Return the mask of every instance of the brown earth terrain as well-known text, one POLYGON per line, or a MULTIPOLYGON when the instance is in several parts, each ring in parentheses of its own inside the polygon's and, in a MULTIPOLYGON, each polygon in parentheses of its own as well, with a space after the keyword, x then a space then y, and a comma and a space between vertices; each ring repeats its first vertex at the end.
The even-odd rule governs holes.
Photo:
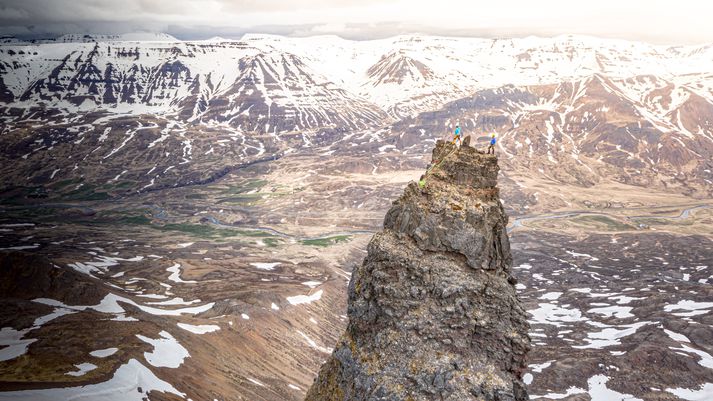
MULTIPOLYGON (((2 332, 29 330, 20 339, 32 339, 21 356, 0 362, 0 399, 43 397, 58 388, 105 382, 116 375, 117 368, 139 362, 176 391, 135 383, 155 399, 198 399, 301 400, 345 325, 346 287, 352 269, 364 256, 366 243, 381 224, 385 210, 407 182, 418 178, 422 169, 400 170, 388 156, 375 156, 366 164, 363 159, 300 154, 250 166, 208 184, 153 191, 114 200, 54 201, 3 196, 0 247, 3 255, 2 274, 14 283, 36 283, 37 288, 20 285, 2 287, 2 332), (85 362, 97 367, 80 376, 67 375, 85 362), (146 340, 178 343, 161 351, 146 340), (117 351, 102 359, 91 352, 117 347, 117 351), (166 355, 184 353, 191 355, 176 362, 166 355)), ((708 201, 609 183, 588 188, 572 187, 510 175, 507 169, 501 173, 504 204, 527 206, 528 214, 510 216, 511 239, 518 290, 531 316, 533 346, 528 393, 546 399, 570 392, 569 399, 581 399, 607 377, 606 388, 645 399, 678 399, 666 389, 697 388, 713 380, 708 358, 713 351, 710 284, 713 261, 713 212, 708 201), (557 198, 569 206, 555 209, 547 200, 557 198)))

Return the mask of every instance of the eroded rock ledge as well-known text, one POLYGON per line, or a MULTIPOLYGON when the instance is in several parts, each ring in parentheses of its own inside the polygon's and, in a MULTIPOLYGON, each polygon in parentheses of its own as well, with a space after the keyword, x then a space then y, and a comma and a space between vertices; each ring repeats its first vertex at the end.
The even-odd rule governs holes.
POLYGON ((433 152, 433 169, 422 178, 423 187, 412 182, 387 213, 382 231, 373 236, 364 263, 354 271, 349 285, 348 326, 308 393, 306 401, 397 400, 528 400, 521 377, 526 367, 525 357, 530 347, 526 314, 517 297, 511 272, 512 259, 506 229, 507 217, 499 200, 497 184, 498 165, 496 157, 481 153, 470 147, 455 148, 452 144, 439 141, 433 152))

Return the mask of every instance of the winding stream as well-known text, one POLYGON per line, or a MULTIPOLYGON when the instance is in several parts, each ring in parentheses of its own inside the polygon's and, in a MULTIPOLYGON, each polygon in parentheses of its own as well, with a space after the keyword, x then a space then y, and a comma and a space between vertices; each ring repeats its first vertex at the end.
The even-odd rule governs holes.
MULTIPOLYGON (((301 237, 267 227, 257 227, 235 226, 221 222, 213 216, 210 215, 205 218, 212 224, 219 227, 226 228, 239 229, 249 231, 262 232, 297 241, 314 240, 324 239, 336 236, 368 234, 372 234, 376 231, 366 230, 350 230, 327 233, 318 236, 310 237, 301 237)), ((511 224, 507 229, 508 233, 517 228, 525 227, 525 222, 531 221, 568 218, 580 216, 592 215, 604 216, 617 219, 619 217, 605 212, 581 211, 574 211, 572 212, 565 212, 546 215, 542 215, 524 216, 513 219, 511 224)), ((641 215, 635 216, 625 216, 627 220, 647 219, 652 218, 677 220, 689 218, 692 211, 703 209, 713 208, 713 205, 707 204, 702 204, 683 209, 678 216, 641 215)))
MULTIPOLYGON (((547 215, 533 216, 524 216, 513 219, 511 226, 507 228, 508 233, 517 228, 525 227, 524 222, 541 220, 558 219, 589 215, 596 216, 603 216, 615 219, 621 218, 620 216, 616 216, 608 213, 589 211, 575 211, 571 212, 564 212, 547 215)), ((683 209, 678 216, 645 215, 631 216, 623 216, 628 220, 634 221, 640 219, 662 219, 679 220, 689 218, 691 211, 712 208, 713 205, 707 204, 703 204, 683 209)))
POLYGON ((211 224, 220 227, 225 228, 238 229, 248 231, 268 233, 279 237, 296 241, 306 241, 326 239, 330 237, 365 234, 373 234, 375 231, 365 230, 351 230, 334 232, 322 234, 318 236, 308 237, 300 237, 267 227, 255 227, 237 226, 228 224, 221 222, 213 216, 209 215, 204 218, 211 224))
MULTIPOLYGON (((507 231, 509 233, 516 229, 526 227, 526 223, 542 220, 563 219, 581 216, 605 216, 616 220, 623 218, 629 221, 634 221, 642 219, 657 219, 680 220, 689 218, 693 211, 713 208, 713 204, 700 204, 685 208, 676 216, 650 215, 619 216, 604 212, 590 211, 572 211, 542 215, 535 215, 523 216, 512 219, 507 231)), ((203 218, 210 224, 218 227, 264 233, 295 241, 306 241, 326 239, 330 237, 369 234, 376 233, 371 230, 345 230, 326 233, 315 236, 300 236, 277 230, 273 228, 260 226, 243 226, 227 224, 212 215, 207 215, 203 218)), ((64 209, 75 208, 87 214, 92 214, 96 211, 84 205, 65 203, 48 203, 50 204, 22 205, 30 209, 49 206, 64 209)), ((147 205, 152 211, 152 217, 164 221, 168 220, 168 214, 165 209, 155 204, 147 205)), ((632 210, 636 208, 618 210, 632 210)), ((660 206, 663 208, 672 206, 660 206)))

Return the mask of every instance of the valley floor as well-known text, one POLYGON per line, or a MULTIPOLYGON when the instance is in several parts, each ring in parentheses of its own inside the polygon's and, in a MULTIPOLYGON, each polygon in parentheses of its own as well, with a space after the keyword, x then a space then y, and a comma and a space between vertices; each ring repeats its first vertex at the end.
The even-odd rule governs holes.
MULTIPOLYGON (((408 181, 418 179, 421 169, 337 169, 314 159, 289 158, 256 164, 208 184, 143 193, 113 200, 69 199, 30 200, 3 193, 0 205, 0 305, 0 399, 63 400, 81 394, 100 394, 107 399, 138 400, 150 393, 150 399, 239 400, 301 400, 346 323, 346 288, 353 265, 360 263, 372 233, 380 228, 385 211, 408 181)), ((508 176, 503 189, 504 205, 511 210, 510 230, 517 289, 530 315, 533 348, 526 379, 532 399, 594 399, 697 400, 713 396, 713 200, 689 198, 614 184, 585 189, 508 176)))

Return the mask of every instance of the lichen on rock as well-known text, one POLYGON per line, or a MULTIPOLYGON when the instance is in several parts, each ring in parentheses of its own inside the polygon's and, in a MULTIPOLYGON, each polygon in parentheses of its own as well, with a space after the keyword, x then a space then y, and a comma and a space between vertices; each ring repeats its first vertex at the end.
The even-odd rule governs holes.
POLYGON ((468 400, 519 401, 528 399, 522 379, 530 344, 526 314, 517 297, 511 272, 512 261, 506 229, 507 217, 500 201, 497 185, 498 166, 496 156, 483 154, 468 146, 458 148, 440 140, 433 152, 433 168, 422 177, 423 187, 411 182, 386 215, 384 229, 372 237, 364 263, 354 270, 349 286, 348 314, 349 320, 347 328, 307 394, 306 401, 391 400, 395 401, 438 400, 468 400))

